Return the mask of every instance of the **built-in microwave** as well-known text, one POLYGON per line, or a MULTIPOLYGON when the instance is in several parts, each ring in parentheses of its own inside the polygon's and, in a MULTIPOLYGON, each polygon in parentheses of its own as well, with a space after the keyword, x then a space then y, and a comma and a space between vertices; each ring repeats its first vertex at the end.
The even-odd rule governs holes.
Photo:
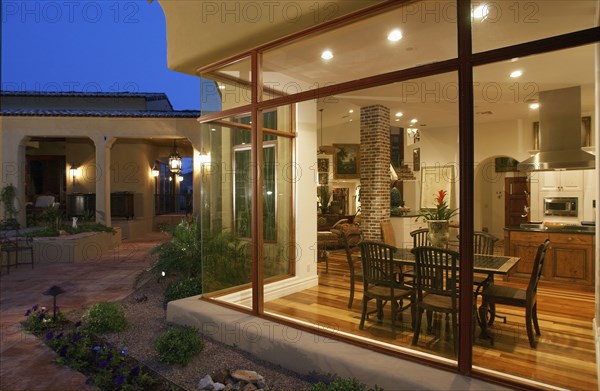
POLYGON ((544 199, 544 215, 549 216, 578 216, 578 197, 548 197, 544 199))

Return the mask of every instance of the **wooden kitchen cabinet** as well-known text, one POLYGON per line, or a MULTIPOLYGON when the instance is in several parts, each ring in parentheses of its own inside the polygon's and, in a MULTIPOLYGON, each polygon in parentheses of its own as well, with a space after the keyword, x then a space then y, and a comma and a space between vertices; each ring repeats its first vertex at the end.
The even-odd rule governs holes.
MULTIPOLYGON (((509 247, 510 255, 515 256, 521 259, 513 269, 510 275, 513 277, 528 279, 531 275, 538 246, 545 241, 549 236, 545 233, 533 232, 511 231, 509 237, 509 247)), ((546 272, 546 268, 545 267, 542 274, 545 278, 546 272)))
POLYGON ((508 235, 505 235, 505 249, 509 254, 520 258, 520 260, 510 273, 508 279, 512 281, 527 283, 530 277, 538 246, 547 238, 551 240, 547 253, 539 286, 554 286, 558 288, 590 291, 594 289, 594 235, 577 233, 569 233, 518 231, 508 231, 508 235))
POLYGON ((548 274, 555 283, 575 284, 588 287, 593 289, 594 271, 594 256, 593 235, 561 233, 549 233, 550 244, 547 255, 549 263, 545 266, 550 269, 548 274))

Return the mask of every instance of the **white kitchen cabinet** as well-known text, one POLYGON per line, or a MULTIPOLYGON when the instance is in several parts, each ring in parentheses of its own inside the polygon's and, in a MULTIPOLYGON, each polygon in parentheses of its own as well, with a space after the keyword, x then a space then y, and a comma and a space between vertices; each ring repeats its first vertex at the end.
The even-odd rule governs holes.
POLYGON ((549 171, 539 172, 540 187, 540 191, 545 192, 579 192, 583 191, 583 172, 580 170, 574 170, 570 171, 549 171))

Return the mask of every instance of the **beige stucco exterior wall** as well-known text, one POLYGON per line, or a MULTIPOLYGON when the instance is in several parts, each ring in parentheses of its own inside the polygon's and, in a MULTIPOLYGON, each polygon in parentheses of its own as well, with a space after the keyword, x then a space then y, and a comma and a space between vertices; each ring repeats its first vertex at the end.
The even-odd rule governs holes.
MULTIPOLYGON (((10 182, 18 188, 19 205, 25 205, 25 189, 22 185, 25 181, 25 143, 29 137, 63 137, 70 140, 64 144, 64 152, 68 170, 73 164, 81 167, 82 177, 73 179, 67 172, 67 194, 74 192, 96 192, 97 221, 110 225, 110 196, 110 192, 121 191, 135 191, 135 216, 149 220, 153 217, 154 199, 153 201, 154 183, 150 175, 150 169, 155 159, 163 154, 167 156, 170 150, 163 151, 142 139, 186 137, 191 141, 196 151, 200 150, 199 125, 195 118, 129 118, 4 116, 0 118, 0 160, 2 164, 2 187, 10 182)), ((199 180, 194 182, 194 203, 199 204, 199 180)), ((25 225, 25 207, 19 209, 19 221, 25 225)))

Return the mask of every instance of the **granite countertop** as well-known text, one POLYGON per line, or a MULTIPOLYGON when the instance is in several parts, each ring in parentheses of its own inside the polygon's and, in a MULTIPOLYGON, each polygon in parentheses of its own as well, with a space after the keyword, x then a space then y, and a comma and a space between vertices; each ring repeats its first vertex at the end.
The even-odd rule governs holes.
POLYGON ((561 233, 582 234, 586 234, 595 235, 595 226, 565 226, 567 227, 548 228, 550 227, 538 228, 522 228, 518 227, 508 228, 510 227, 504 228, 507 231, 536 232, 545 233, 561 233))

